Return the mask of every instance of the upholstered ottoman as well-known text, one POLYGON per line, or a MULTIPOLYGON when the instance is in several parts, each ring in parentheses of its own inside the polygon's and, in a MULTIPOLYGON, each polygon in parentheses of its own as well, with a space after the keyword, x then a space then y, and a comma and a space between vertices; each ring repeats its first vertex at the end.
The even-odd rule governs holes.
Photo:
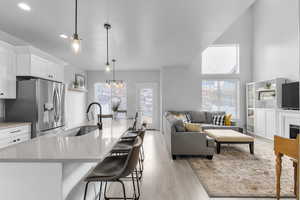
POLYGON ((214 139, 217 145, 217 153, 219 154, 220 152, 221 144, 249 144, 250 152, 252 154, 254 154, 254 137, 249 136, 233 130, 221 129, 208 129, 203 131, 209 136, 214 139))

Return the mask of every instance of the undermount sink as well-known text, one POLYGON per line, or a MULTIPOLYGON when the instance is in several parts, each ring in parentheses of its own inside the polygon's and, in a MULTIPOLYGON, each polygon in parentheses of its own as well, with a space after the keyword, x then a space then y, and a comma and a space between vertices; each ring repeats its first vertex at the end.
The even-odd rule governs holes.
POLYGON ((73 133, 68 134, 68 136, 80 136, 85 135, 89 133, 98 129, 100 128, 96 125, 88 125, 86 126, 82 126, 77 129, 78 130, 71 132, 73 133))

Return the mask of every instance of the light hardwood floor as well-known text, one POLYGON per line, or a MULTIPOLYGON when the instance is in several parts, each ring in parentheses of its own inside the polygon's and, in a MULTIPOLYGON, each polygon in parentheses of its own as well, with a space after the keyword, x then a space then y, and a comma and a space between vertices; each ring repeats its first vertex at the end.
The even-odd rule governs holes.
MULTIPOLYGON (((168 154, 167 150, 164 143, 163 137, 160 132, 148 131, 144 140, 145 156, 145 167, 141 185, 141 200, 208 200, 210 199, 197 177, 189 165, 188 162, 183 159, 172 160, 168 154)), ((110 186, 110 194, 120 194, 121 189, 118 185, 114 184, 110 186)), ((217 200, 242 200, 242 198, 213 198, 217 200)), ((265 198, 260 198, 260 200, 265 200, 265 198)), ((247 200, 252 200, 251 198, 247 198, 247 200)))

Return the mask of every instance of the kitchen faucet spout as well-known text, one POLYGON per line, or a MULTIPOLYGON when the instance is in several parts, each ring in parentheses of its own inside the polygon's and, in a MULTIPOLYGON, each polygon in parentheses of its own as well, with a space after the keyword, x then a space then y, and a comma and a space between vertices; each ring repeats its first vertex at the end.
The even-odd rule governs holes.
POLYGON ((88 107, 86 112, 87 116, 87 120, 89 121, 89 119, 88 114, 90 110, 93 105, 97 105, 99 107, 100 113, 98 116, 98 122, 97 124, 99 129, 102 130, 103 125, 102 122, 102 107, 100 103, 96 102, 91 102, 93 103, 90 103, 88 107))

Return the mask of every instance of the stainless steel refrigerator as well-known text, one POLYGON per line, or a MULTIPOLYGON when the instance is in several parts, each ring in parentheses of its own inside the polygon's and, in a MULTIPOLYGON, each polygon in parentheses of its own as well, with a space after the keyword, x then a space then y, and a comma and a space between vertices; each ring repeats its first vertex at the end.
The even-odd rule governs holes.
POLYGON ((17 81, 17 98, 13 100, 5 100, 5 121, 30 122, 32 123, 32 137, 40 136, 46 134, 50 130, 55 129, 61 127, 65 125, 65 111, 64 107, 65 97, 65 86, 63 83, 40 79, 32 79, 28 80, 21 80, 17 81))

